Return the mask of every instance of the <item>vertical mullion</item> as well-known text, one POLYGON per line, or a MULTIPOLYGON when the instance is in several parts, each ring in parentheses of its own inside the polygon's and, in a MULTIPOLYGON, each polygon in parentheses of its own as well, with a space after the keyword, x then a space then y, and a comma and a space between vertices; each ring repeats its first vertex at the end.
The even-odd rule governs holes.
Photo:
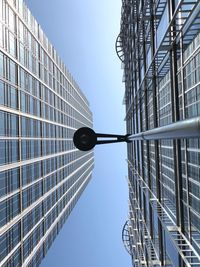
MULTIPOLYGON (((153 126, 154 128, 158 127, 157 104, 157 88, 156 84, 157 82, 155 61, 153 62, 152 63, 152 95, 153 115, 153 126)), ((151 14, 150 23, 151 33, 150 31, 151 47, 151 59, 153 59, 155 54, 156 49, 155 36, 156 36, 155 31, 155 17, 154 13, 155 9, 154 2, 151 0, 150 3, 151 9, 150 7, 151 14)), ((156 159, 159 159, 159 150, 158 141, 154 141, 155 153, 155 158, 154 156, 155 164, 156 185, 156 192, 158 201, 161 201, 161 197, 160 178, 160 174, 159 161, 156 159)), ((163 240, 162 225, 159 219, 157 219, 158 221, 158 232, 159 252, 159 258, 161 262, 161 265, 164 265, 163 244, 163 240)))
MULTIPOLYGON (((174 140, 173 142, 174 160, 174 177, 176 196, 176 209, 177 225, 181 227, 182 231, 184 228, 183 205, 182 201, 183 197, 182 186, 181 162, 181 147, 180 140, 174 140)), ((180 118, 178 100, 179 102, 178 95, 178 89, 177 68, 177 46, 173 40, 175 36, 174 35, 174 31, 176 28, 174 22, 171 26, 171 34, 170 36, 171 40, 170 40, 172 48, 170 51, 170 63, 171 69, 170 67, 171 89, 171 93, 172 115, 172 122, 177 122, 180 118)), ((175 9, 173 0, 169 0, 169 19, 171 20, 175 9)))
MULTIPOLYGON (((191 224, 190 203, 189 194, 189 186, 188 167, 188 155, 187 151, 188 147, 188 140, 186 139, 183 140, 183 145, 185 161, 185 169, 186 179, 186 183, 187 207, 187 212, 188 228, 186 231, 188 230, 188 236, 191 241, 191 233, 192 229, 191 224)), ((182 115, 183 119, 186 119, 185 100, 185 92, 184 73, 184 63, 183 44, 183 38, 182 33, 181 31, 180 46, 180 67, 181 79, 181 83, 182 103, 182 107, 183 113, 182 115)), ((183 225, 185 225, 184 220, 183 221, 183 225)), ((183 177, 182 178, 183 180, 183 177)))

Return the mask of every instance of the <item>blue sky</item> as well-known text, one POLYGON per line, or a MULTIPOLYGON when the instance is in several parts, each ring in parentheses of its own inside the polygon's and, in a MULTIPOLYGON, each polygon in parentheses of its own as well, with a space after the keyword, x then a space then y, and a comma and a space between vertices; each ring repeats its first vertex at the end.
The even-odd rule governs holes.
MULTIPOLYGON (((26 3, 71 73, 88 99, 93 115, 95 131, 121 134, 125 133, 124 108, 122 104, 124 89, 122 82, 122 72, 120 62, 115 52, 115 41, 120 29, 121 0, 87 0, 83 1, 73 0, 27 0, 26 3)), ((125 177, 127 173, 126 159, 126 144, 121 144, 100 146, 95 148, 95 168, 93 172, 93 178, 81 197, 41 265, 43 267, 112 267, 131 266, 130 258, 123 246, 121 239, 121 231, 128 215, 128 189, 125 177)))

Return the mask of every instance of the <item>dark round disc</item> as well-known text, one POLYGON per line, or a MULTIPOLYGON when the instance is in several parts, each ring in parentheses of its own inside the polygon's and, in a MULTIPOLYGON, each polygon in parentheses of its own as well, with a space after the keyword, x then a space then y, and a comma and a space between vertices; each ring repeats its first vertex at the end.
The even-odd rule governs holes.
POLYGON ((79 129, 74 133, 73 140, 74 144, 79 150, 86 151, 90 150, 96 145, 97 141, 97 137, 95 132, 91 129, 87 127, 83 127, 79 129))

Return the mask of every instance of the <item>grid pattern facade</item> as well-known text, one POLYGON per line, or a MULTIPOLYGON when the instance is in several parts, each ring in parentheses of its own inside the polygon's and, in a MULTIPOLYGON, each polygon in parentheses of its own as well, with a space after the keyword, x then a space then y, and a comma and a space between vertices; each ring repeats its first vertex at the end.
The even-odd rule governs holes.
POLYGON ((93 152, 84 153, 76 149, 73 144, 72 138, 76 129, 83 126, 92 127, 92 114, 89 108, 89 103, 57 54, 54 48, 22 0, 0 0, 0 266, 4 267, 31 266, 38 266, 60 230, 75 204, 91 178, 94 161, 93 152))
MULTIPOLYGON (((181 120, 200 116, 200 1, 194 0, 122 0, 121 26, 120 33, 116 41, 116 51, 121 61, 124 71, 123 80, 125 84, 124 102, 126 110, 127 133, 132 134, 143 132, 181 120)), ((150 266, 156 267, 161 266, 173 267, 192 266, 200 266, 200 139, 184 138, 179 140, 135 141, 128 143, 128 178, 130 206, 129 221, 125 223, 124 234, 125 247, 131 255, 133 266, 139 267, 150 266)))

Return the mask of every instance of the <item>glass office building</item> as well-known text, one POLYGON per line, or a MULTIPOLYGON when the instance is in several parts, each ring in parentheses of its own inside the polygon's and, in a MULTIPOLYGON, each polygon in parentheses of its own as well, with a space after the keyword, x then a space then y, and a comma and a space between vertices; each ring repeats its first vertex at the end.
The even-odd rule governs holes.
MULTIPOLYGON (((123 78, 125 85, 124 103, 126 108, 127 133, 135 134, 190 118, 198 118, 200 114, 200 1, 193 0, 122 0, 121 26, 119 35, 116 42, 116 51, 121 61, 124 73, 123 78)), ((127 250, 131 254, 133 266, 137 267, 152 266, 156 267, 160 266, 175 267, 191 266, 200 267, 200 138, 182 138, 177 140, 164 139, 155 141, 136 140, 128 144, 128 178, 130 206, 129 218, 123 229, 123 240, 127 250)))
POLYGON ((92 127, 92 114, 89 108, 89 103, 70 74, 40 27, 22 0, 0 0, 0 263, 0 267, 38 266, 85 188, 90 180, 94 163, 93 152, 84 153, 75 149, 72 140, 73 134, 76 129, 83 126, 92 127))

